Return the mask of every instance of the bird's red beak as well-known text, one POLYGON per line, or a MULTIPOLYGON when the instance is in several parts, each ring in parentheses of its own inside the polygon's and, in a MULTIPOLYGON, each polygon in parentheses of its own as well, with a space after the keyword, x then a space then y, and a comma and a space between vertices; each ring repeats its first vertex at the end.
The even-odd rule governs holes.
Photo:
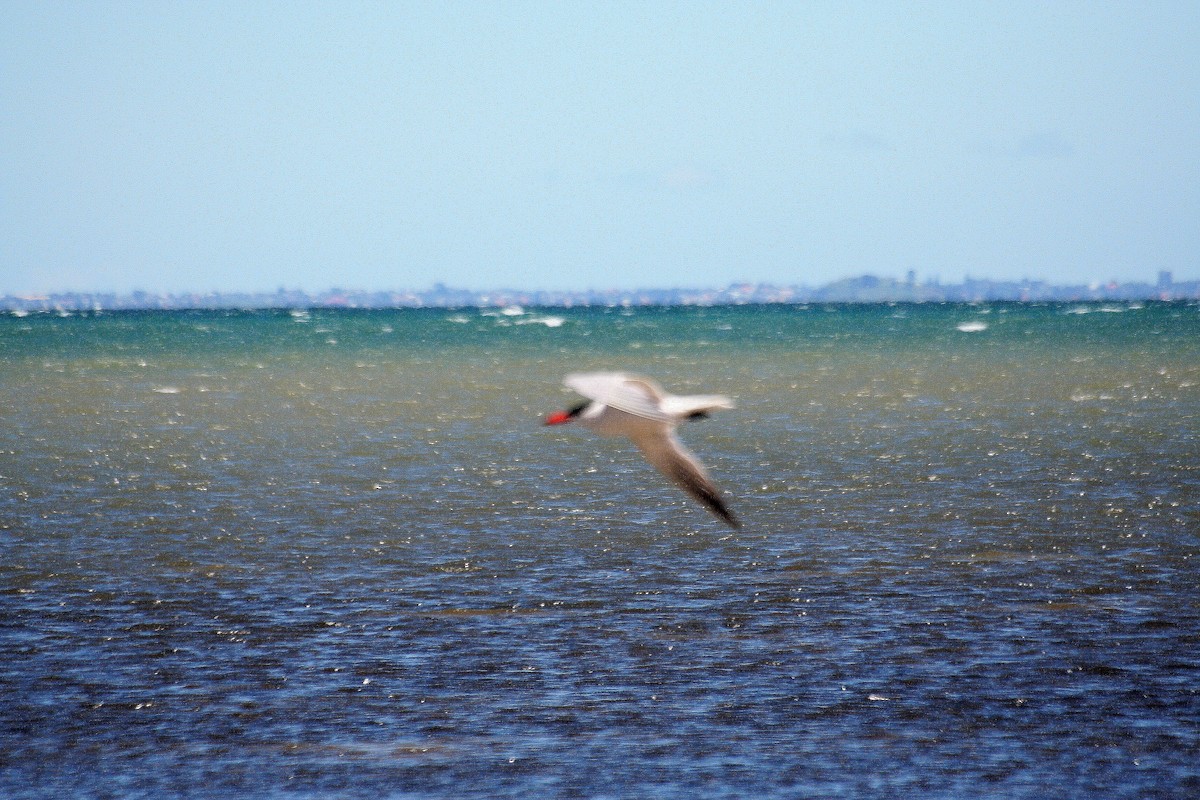
POLYGON ((573 417, 568 411, 559 411, 549 415, 544 422, 546 426, 563 424, 571 422, 573 417))

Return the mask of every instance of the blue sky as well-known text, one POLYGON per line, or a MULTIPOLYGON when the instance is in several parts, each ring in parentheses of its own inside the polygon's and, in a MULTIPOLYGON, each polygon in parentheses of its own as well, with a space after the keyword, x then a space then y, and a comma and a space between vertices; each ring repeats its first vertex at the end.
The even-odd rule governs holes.
POLYGON ((464 287, 584 288, 724 285, 738 280, 815 284, 866 273, 958 281, 964 276, 1073 282, 1151 280, 1165 268, 1181 280, 1200 277, 1200 8, 1196 2, 638 2, 348 2, 37 2, 6 2, 0 37, 0 294, 66 290, 177 291, 427 287, 436 281, 464 287))

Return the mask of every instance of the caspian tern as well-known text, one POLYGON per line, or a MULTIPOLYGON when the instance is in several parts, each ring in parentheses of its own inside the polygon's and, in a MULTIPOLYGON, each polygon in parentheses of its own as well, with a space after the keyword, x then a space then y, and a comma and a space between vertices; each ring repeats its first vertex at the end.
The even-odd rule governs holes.
POLYGON ((678 423, 688 419, 706 417, 710 410, 734 408, 731 399, 720 395, 686 396, 670 395, 650 378, 619 372, 572 373, 564 378, 564 385, 588 399, 569 410, 557 412, 546 418, 545 425, 557 425, 575 421, 602 436, 628 436, 652 465, 732 527, 741 527, 724 503, 720 491, 708 476, 702 464, 682 445, 675 433, 678 423))

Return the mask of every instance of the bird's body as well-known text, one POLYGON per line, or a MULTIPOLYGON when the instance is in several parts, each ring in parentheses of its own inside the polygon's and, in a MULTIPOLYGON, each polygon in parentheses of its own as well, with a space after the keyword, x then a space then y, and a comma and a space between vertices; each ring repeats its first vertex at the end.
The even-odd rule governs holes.
POLYGON ((706 416, 709 411, 734 408, 729 398, 720 395, 684 396, 667 394, 657 383, 647 378, 620 372, 573 373, 564 379, 564 384, 588 400, 567 411, 557 412, 546 419, 546 425, 576 422, 601 435, 628 437, 651 464, 731 526, 738 527, 739 523, 726 506, 720 492, 698 460, 683 447, 676 434, 677 425, 686 419, 706 416))

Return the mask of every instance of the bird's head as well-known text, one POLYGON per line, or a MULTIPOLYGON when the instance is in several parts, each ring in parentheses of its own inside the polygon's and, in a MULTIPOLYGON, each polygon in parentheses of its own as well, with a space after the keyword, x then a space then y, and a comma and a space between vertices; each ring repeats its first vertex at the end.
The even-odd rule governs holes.
POLYGON ((568 410, 555 412, 546 417, 543 424, 547 426, 565 424, 571 422, 589 405, 589 402, 583 402, 568 410))

